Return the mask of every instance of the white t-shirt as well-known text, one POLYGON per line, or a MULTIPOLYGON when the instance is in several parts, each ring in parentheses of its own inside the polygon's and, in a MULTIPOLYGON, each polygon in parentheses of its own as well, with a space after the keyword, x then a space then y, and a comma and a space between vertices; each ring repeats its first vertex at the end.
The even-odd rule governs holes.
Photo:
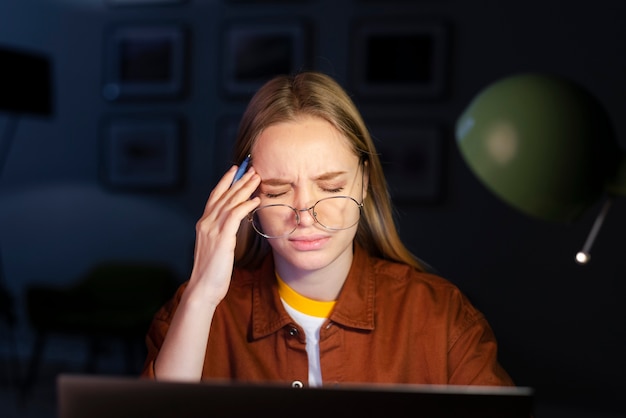
POLYGON ((296 323, 302 327, 305 333, 306 341, 306 349, 308 360, 308 372, 309 386, 321 386, 323 381, 321 373, 319 349, 319 333, 322 325, 330 313, 335 303, 334 301, 329 302, 313 300, 299 294, 292 289, 276 274, 278 282, 279 292, 282 302, 286 310, 296 323))

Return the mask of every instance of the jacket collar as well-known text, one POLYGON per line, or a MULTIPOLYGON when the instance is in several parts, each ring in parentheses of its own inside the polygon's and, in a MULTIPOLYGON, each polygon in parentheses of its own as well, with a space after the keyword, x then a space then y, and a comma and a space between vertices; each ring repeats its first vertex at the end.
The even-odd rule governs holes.
MULTIPOLYGON (((363 248, 355 244, 353 261, 348 276, 340 293, 336 304, 329 318, 332 321, 347 327, 368 330, 374 330, 374 313, 375 277, 372 260, 363 248)), ((252 339, 259 339, 275 332, 293 322, 280 301, 274 270, 274 261, 271 252, 266 257, 259 269, 250 273, 257 278, 252 281, 252 339)))

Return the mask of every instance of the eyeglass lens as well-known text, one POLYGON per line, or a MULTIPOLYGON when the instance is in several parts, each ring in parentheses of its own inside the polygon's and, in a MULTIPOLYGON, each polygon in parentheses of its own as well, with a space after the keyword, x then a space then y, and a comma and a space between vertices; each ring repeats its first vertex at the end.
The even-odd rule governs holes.
MULTIPOLYGON (((311 208, 308 211, 322 227, 331 230, 340 230, 347 229, 355 225, 358 221, 360 217, 361 206, 357 201, 350 197, 346 196, 337 196, 320 200, 311 208)), ((299 222, 300 212, 304 212, 304 210, 297 210, 287 205, 279 204, 264 206, 256 209, 252 214, 251 220, 254 228, 261 235, 268 238, 278 238, 286 236, 292 233, 296 229, 299 222)))

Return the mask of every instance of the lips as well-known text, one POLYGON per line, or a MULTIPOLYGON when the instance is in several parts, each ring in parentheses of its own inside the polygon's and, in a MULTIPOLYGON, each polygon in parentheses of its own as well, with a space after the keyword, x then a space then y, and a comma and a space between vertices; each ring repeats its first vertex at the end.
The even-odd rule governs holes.
POLYGON ((310 236, 302 236, 290 237, 289 240, 293 247, 299 250, 304 251, 316 250, 320 248, 331 238, 325 235, 312 235, 310 236))

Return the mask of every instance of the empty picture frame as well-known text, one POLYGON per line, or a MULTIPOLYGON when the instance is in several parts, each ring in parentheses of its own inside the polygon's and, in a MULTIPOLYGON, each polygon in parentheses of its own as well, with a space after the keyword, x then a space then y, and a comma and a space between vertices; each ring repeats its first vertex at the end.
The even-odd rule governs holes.
POLYGON ((223 59, 221 83, 224 91, 229 96, 249 97, 268 80, 277 74, 290 74, 309 65, 309 49, 306 23, 300 21, 286 22, 276 22, 241 21, 227 23, 224 27, 223 32, 222 53, 223 59))
POLYGON ((112 101, 131 99, 172 99, 181 97, 184 93, 185 84, 186 33, 184 28, 179 25, 169 24, 161 25, 131 26, 118 26, 111 29, 106 35, 105 66, 102 93, 105 99, 112 101))
POLYGON ((158 190, 175 189, 181 184, 182 176, 182 124, 179 118, 173 117, 117 117, 106 120, 103 126, 100 171, 105 184, 114 188, 141 190, 158 190))
POLYGON ((400 203, 433 203, 438 201, 442 198, 443 174, 443 155, 444 149, 441 129, 434 126, 379 125, 372 128, 372 134, 376 140, 376 144, 391 196, 396 201, 400 203))
POLYGON ((353 34, 353 48, 352 73, 355 92, 364 97, 408 98, 413 99, 433 99, 443 95, 446 78, 447 33, 444 24, 433 22, 426 23, 370 22, 366 21, 356 24, 353 34))

